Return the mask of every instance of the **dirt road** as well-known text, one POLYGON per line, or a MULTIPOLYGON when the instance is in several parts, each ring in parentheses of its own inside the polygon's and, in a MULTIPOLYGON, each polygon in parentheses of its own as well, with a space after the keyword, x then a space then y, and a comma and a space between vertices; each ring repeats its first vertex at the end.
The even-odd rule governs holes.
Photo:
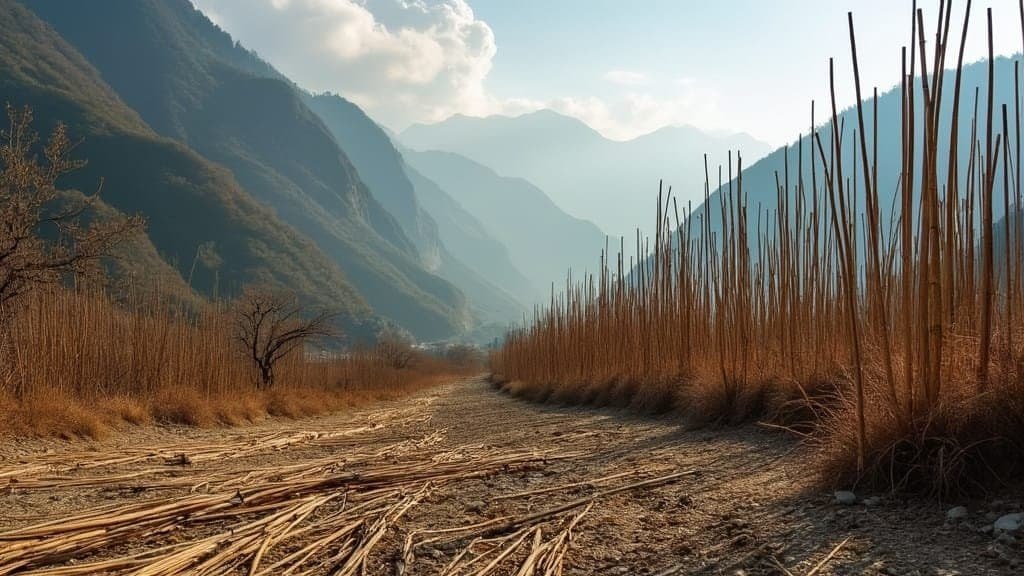
MULTIPOLYGON (((810 574, 904 574, 1018 574, 1021 545, 979 530, 993 515, 988 503, 970 503, 969 517, 953 525, 946 521, 946 505, 885 498, 844 506, 813 482, 805 451, 783 435, 754 428, 685 430, 677 422, 631 416, 617 412, 533 405, 503 395, 480 378, 434 388, 402 401, 350 413, 299 421, 273 421, 242 429, 206 430, 150 428, 94 444, 6 443, 0 450, 0 574, 29 573, 59 575, 103 573, 174 574, 662 574, 810 574)), ((992 509, 1019 507, 1020 501, 996 502, 992 509)))

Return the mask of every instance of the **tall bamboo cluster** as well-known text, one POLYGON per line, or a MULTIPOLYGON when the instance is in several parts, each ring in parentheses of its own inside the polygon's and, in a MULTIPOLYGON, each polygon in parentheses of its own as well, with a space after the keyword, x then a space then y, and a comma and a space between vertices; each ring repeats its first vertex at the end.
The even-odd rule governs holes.
POLYGON ((953 0, 940 0, 937 25, 929 37, 922 11, 913 5, 910 46, 903 49, 900 180, 890 207, 880 192, 878 178, 878 93, 869 100, 862 94, 853 15, 848 22, 856 98, 856 126, 846 126, 837 108, 834 63, 829 61, 830 115, 818 126, 812 102, 810 132, 786 150, 776 174, 775 206, 749 206, 741 155, 730 155, 714 195, 706 157, 703 209, 680 211, 670 189, 658 193, 656 234, 626 262, 605 248, 597 274, 571 279, 545 310, 536 310, 531 324, 511 331, 503 348, 492 357, 495 370, 507 378, 560 391, 631 383, 639 388, 674 380, 682 402, 712 393, 734 400, 769 386, 785 388, 790 398, 807 398, 823 383, 840 389, 856 430, 858 468, 863 467, 873 421, 890 428, 911 429, 943 406, 1015 380, 1021 351, 1016 319, 1022 318, 1021 237, 1017 215, 1021 197, 1019 63, 1015 63, 1014 103, 996 110, 991 8, 988 12, 988 84, 981 117, 976 88, 967 166, 960 166, 962 67, 972 3, 967 2, 950 95, 945 78, 953 0), (993 202, 1001 202, 1007 217, 998 238, 993 222, 993 202), (944 174, 939 159, 940 149, 949 152, 944 174), (994 196, 1000 178, 1003 198, 994 196))

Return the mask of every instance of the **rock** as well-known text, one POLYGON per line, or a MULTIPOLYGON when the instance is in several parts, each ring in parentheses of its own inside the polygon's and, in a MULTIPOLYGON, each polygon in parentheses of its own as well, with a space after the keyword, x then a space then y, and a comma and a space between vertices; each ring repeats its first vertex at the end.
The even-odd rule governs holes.
POLYGON ((978 530, 979 533, 986 534, 990 534, 994 531, 994 526, 991 524, 988 524, 981 526, 978 530))
POLYGON ((1015 513, 1002 516, 996 520, 993 526, 996 531, 1009 532, 1014 532, 1020 529, 1024 523, 1024 513, 1015 513))
POLYGON ((485 508, 486 504, 482 501, 478 500, 474 500, 467 503, 467 510, 471 512, 480 512, 485 508))
POLYGON ((863 500, 863 503, 865 506, 872 507, 882 504, 882 498, 878 496, 873 496, 863 500))
POLYGON ((947 519, 951 521, 956 521, 964 519, 968 517, 968 511, 966 507, 962 506, 957 506, 948 510, 946 514, 947 519))
POLYGON ((834 494, 834 502, 841 505, 852 505, 857 502, 857 498, 854 492, 850 491, 836 491, 834 494))

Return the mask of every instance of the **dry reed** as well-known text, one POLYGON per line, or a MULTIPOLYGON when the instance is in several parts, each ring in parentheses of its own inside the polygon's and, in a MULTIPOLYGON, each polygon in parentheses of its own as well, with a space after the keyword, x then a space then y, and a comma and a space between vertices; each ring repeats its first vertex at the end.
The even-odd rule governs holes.
POLYGON ((422 355, 407 369, 392 368, 371 349, 322 360, 298 350, 280 362, 279 382, 270 390, 257 390, 255 369, 234 341, 232 318, 224 307, 211 304, 199 312, 174 309, 149 301, 118 306, 103 295, 58 289, 39 291, 24 299, 0 342, 0 432, 94 438, 123 423, 142 424, 154 421, 200 426, 240 424, 271 416, 300 417, 399 396, 438 380, 457 369, 448 364, 422 355))
POLYGON ((491 359, 493 372, 513 390, 536 399, 678 410, 708 421, 772 420, 807 435, 821 448, 827 480, 946 493, 976 488, 1024 469, 1019 453, 1024 441, 1024 384, 1020 377, 1024 352, 1015 318, 1022 318, 1021 234, 1016 216, 1020 197, 1020 102, 1016 102, 1012 134, 1004 105, 1002 133, 995 132, 991 16, 989 9, 989 60, 984 143, 979 135, 976 103, 967 170, 961 173, 957 151, 962 65, 971 4, 967 3, 953 92, 953 119, 947 134, 941 121, 951 1, 941 3, 932 54, 926 52, 923 13, 914 7, 909 63, 903 49, 901 176, 890 225, 884 227, 878 181, 877 90, 874 95, 872 132, 866 129, 852 13, 848 20, 857 103, 852 141, 836 106, 834 70, 830 60, 831 116, 823 127, 815 124, 813 103, 811 133, 798 139, 796 177, 790 177, 790 148, 783 151, 785 165, 776 174, 776 207, 749 213, 741 155, 729 156, 725 185, 720 174, 716 196, 706 167, 703 210, 679 212, 671 190, 658 192, 657 226, 649 252, 614 258, 606 247, 597 276, 574 277, 527 326, 513 330, 491 359), (996 260, 993 206, 998 170, 1002 169, 1006 215, 1002 264, 996 260), (948 146, 948 172, 940 174, 939 149, 948 146), (916 110, 924 126, 914 126, 916 110), (842 164, 852 156, 853 171, 842 164))

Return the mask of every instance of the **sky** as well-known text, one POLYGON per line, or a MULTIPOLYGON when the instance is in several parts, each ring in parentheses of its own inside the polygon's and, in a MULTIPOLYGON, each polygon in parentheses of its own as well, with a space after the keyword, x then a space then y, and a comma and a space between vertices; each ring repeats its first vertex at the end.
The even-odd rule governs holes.
MULTIPOLYGON (((744 132, 775 146, 795 139, 809 125, 812 98, 820 108, 828 103, 828 57, 835 57, 838 103, 841 108, 855 103, 846 12, 854 13, 863 94, 876 86, 883 92, 900 82, 901 49, 910 42, 912 0, 632 0, 192 0, 211 19, 303 87, 316 92, 335 92, 355 102, 380 123, 397 132, 414 123, 435 123, 455 114, 482 116, 494 114, 515 115, 546 108, 578 118, 611 139, 626 140, 666 126, 687 124, 715 133, 744 132)), ((1022 51, 1021 24, 1017 0, 974 0, 964 62, 976 61, 987 54, 986 9, 992 7, 995 53, 1009 55, 1022 51)), ((954 66, 966 1, 954 3, 947 63, 954 66)), ((921 0, 928 48, 932 47, 939 2, 921 0)))

